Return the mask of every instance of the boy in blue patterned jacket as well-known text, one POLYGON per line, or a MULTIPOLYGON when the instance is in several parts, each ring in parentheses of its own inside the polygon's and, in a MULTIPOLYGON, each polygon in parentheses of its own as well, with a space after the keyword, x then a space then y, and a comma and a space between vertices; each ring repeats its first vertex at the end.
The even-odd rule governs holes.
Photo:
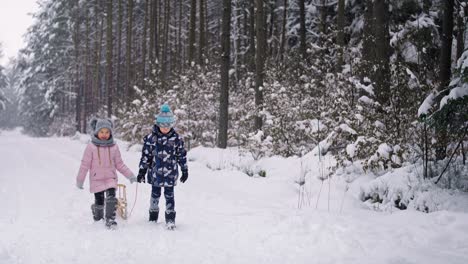
POLYGON ((182 174, 180 181, 184 183, 188 178, 188 171, 186 153, 183 140, 173 128, 175 122, 173 113, 168 105, 164 104, 161 108, 160 112, 156 117, 156 121, 151 134, 145 136, 139 168, 139 173, 137 178, 138 182, 145 182, 145 176, 148 170, 148 183, 152 184, 152 188, 149 212, 149 221, 153 222, 157 222, 159 213, 159 201, 161 194, 161 189, 164 188, 164 195, 166 202, 166 209, 165 213, 166 227, 174 230, 176 213, 175 209, 174 186, 176 186, 179 174, 177 166, 181 167, 182 174))

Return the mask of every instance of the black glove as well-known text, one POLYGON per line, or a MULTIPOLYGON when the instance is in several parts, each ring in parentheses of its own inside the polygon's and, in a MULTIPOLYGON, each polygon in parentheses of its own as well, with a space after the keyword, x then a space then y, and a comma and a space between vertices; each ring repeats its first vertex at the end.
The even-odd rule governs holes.
POLYGON ((185 183, 185 182, 188 178, 188 172, 189 171, 185 170, 183 172, 182 170, 182 175, 180 179, 181 182, 184 183, 185 183))
POLYGON ((137 181, 140 183, 143 183, 141 182, 145 183, 145 177, 146 171, 144 169, 140 169, 137 177, 137 181))

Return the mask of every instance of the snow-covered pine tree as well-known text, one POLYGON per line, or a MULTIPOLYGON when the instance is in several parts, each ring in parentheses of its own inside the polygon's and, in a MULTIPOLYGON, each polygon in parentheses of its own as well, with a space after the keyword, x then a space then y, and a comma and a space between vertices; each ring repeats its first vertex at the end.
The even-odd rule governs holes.
POLYGON ((6 90, 6 85, 5 78, 3 74, 3 69, 1 65, 0 68, 0 110, 5 110, 6 108, 6 104, 8 101, 5 95, 4 90, 5 88, 6 90))
MULTIPOLYGON (((4 75, 4 68, 1 64, 0 66, 0 111, 5 110, 6 108, 7 99, 5 95, 4 90, 5 90, 7 85, 5 73, 4 75)), ((4 58, 3 57, 2 43, 0 41, 0 59, 4 58)))
POLYGON ((21 92, 20 109, 25 118, 25 127, 28 133, 43 136, 56 131, 49 131, 49 127, 54 120, 54 117, 63 115, 63 105, 70 100, 71 96, 70 90, 71 86, 69 78, 69 72, 71 64, 71 53, 72 49, 70 31, 69 27, 71 18, 70 13, 70 7, 68 1, 52 1, 54 2, 43 1, 40 10, 34 17, 34 24, 30 27, 26 38, 27 48, 22 51, 25 57, 26 66, 21 83, 21 92))
POLYGON ((460 156, 464 165, 466 162, 466 142, 468 134, 468 111, 467 107, 468 101, 468 51, 465 51, 457 62, 457 67, 455 73, 452 78, 449 88, 441 92, 431 92, 420 106, 418 113, 433 128, 443 127, 447 131, 448 153, 449 156, 460 156))
MULTIPOLYGON (((342 166, 362 159, 369 169, 381 170, 397 166, 413 157, 421 157, 421 137, 414 136, 427 131, 429 140, 434 136, 432 130, 424 130, 424 123, 417 124, 416 109, 426 94, 437 86, 440 49, 441 1, 371 1, 291 1, 275 0, 263 1, 264 7, 265 37, 258 46, 255 31, 255 1, 233 0, 231 24, 232 63, 229 72, 231 78, 229 114, 228 146, 240 145, 247 149, 265 149, 264 154, 296 155, 312 149, 322 142, 322 149, 335 154, 342 166), (255 71, 256 45, 265 51, 262 110, 255 106, 255 71), (259 116, 262 122, 261 133, 255 130, 255 116, 259 116), (376 46, 385 48, 388 52, 376 53, 376 46), (380 14, 389 15, 382 21, 380 14)), ((216 138, 217 102, 220 59, 221 1, 205 0, 196 2, 195 26, 190 27, 190 5, 172 1, 113 1, 113 26, 117 32, 113 45, 116 49, 112 60, 116 92, 113 98, 120 131, 126 140, 138 143, 149 130, 160 104, 168 101, 177 112, 179 126, 192 146, 201 144, 213 147, 216 138), (192 49, 193 65, 187 63, 189 36, 192 27, 192 49)), ((103 58, 106 35, 105 6, 103 1, 59 1, 43 0, 34 29, 29 35, 28 46, 23 52, 25 63, 21 101, 28 119, 42 120, 39 126, 46 126, 74 116, 84 124, 89 115, 105 114, 106 89, 107 83, 103 58), (55 67, 51 60, 58 61, 61 68, 55 67), (70 101, 76 93, 78 101, 70 101), (28 100, 32 108, 24 107, 28 100)))
POLYGON ((134 87, 136 99, 129 105, 121 110, 118 116, 122 137, 134 143, 141 142, 142 138, 151 131, 155 116, 159 113, 159 109, 162 104, 167 103, 170 105, 176 116, 176 128, 184 137, 188 148, 202 144, 206 146, 215 146, 217 126, 216 119, 217 107, 219 103, 217 95, 218 94, 219 76, 215 67, 213 71, 204 72, 202 67, 195 65, 183 73, 177 79, 170 83, 169 89, 163 89, 159 78, 147 78, 146 82, 145 89, 134 87))
POLYGON ((21 121, 18 110, 18 91, 19 81, 21 77, 20 66, 17 59, 10 59, 4 71, 4 84, 3 89, 0 85, 0 94, 3 93, 4 97, 4 104, 5 106, 0 117, 0 128, 13 128, 21 125, 21 121))

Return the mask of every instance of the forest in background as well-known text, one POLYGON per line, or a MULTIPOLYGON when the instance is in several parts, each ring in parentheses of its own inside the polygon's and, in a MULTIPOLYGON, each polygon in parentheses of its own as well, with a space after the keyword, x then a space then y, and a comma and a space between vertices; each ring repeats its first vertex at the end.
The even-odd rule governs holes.
POLYGON ((73 135, 77 132, 86 133, 91 116, 108 116, 115 120, 119 137, 134 143, 141 143, 143 136, 149 132, 162 103, 169 102, 178 118, 177 129, 183 134, 189 148, 201 145, 213 147, 239 146, 258 158, 272 155, 301 156, 317 147, 321 154, 332 153, 342 168, 359 161, 365 170, 377 173, 408 164, 421 163, 424 169, 423 177, 436 179, 448 163, 466 164, 468 121, 468 74, 467 1, 451 0, 134 0, 41 0, 39 11, 34 14, 34 22, 26 35, 26 47, 4 68, 0 68, 0 128, 23 126, 28 134, 36 136, 73 135))

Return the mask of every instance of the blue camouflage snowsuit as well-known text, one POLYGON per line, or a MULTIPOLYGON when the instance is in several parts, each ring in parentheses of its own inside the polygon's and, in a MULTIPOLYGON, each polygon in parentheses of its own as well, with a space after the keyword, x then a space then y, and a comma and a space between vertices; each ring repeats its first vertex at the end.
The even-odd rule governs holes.
POLYGON ((162 133, 157 125, 154 125, 152 133, 145 137, 142 151, 142 155, 139 166, 140 170, 146 172, 149 168, 148 177, 148 183, 152 183, 152 190, 150 206, 150 211, 160 211, 158 206, 161 193, 161 187, 164 187, 164 194, 166 201, 166 212, 175 212, 174 188, 177 184, 179 174, 178 169, 179 165, 182 171, 188 171, 186 155, 187 153, 185 149, 183 140, 173 128, 166 134, 162 133))

